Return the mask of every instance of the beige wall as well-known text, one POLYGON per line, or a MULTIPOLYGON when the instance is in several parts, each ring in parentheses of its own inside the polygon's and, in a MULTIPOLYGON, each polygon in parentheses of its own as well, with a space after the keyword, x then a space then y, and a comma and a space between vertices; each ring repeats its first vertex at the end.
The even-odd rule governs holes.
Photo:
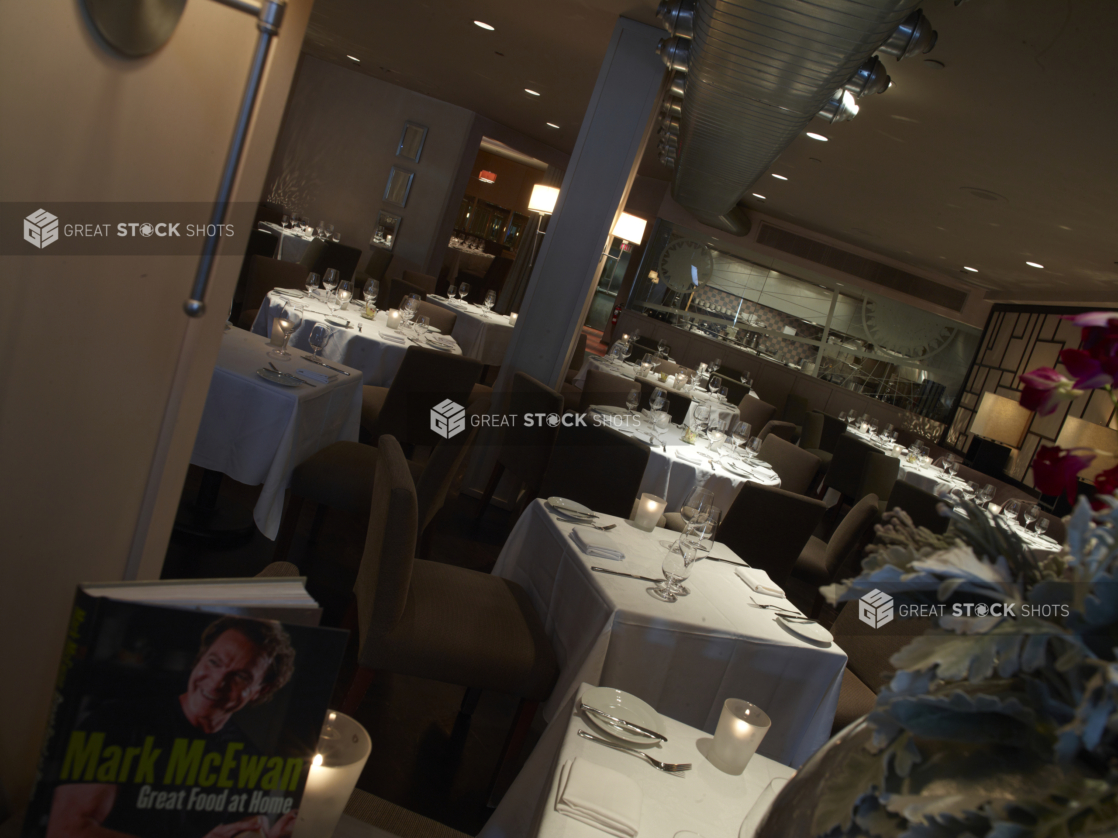
MULTIPOLYGON (((0 474, 2 478, 0 581, 0 668, 10 680, 0 692, 0 780, 17 805, 26 798, 37 758, 65 624, 77 582, 121 579, 129 568, 144 578, 158 575, 246 239, 230 239, 210 293, 210 316, 192 322, 181 312, 197 263, 197 256, 67 258, 42 254, 3 257, 0 267, 0 474), (66 303, 45 309, 48 299, 66 303)), ((93 42, 75 2, 6 3, 0 38, 0 194, 6 201, 60 201, 213 201, 257 35, 252 18, 215 3, 189 3, 172 41, 151 58, 118 60, 93 42)), ((289 0, 283 31, 273 53, 235 199, 254 203, 259 196, 311 7, 311 0, 289 0)))

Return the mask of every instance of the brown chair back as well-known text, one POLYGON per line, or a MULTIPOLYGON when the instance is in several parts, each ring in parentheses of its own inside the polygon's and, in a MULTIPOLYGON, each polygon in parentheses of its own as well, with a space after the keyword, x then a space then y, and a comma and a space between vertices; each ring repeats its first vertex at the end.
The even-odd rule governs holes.
POLYGON ((323 277, 328 269, 337 269, 342 281, 353 280, 361 255, 361 250, 355 247, 333 242, 325 242, 318 256, 314 262, 313 271, 323 277))
POLYGON ((263 256, 253 256, 246 285, 242 309, 246 311, 253 309, 259 309, 267 293, 279 287, 300 289, 304 288, 309 271, 300 264, 282 261, 263 256))
POLYGON ((650 453, 649 446, 603 424, 589 423, 585 425, 562 426, 559 430, 551 456, 538 493, 540 497, 560 496, 583 504, 596 512, 626 518, 630 516, 633 503, 638 496, 650 453))
POLYGON ((383 302, 378 301, 378 308, 385 309, 398 309, 403 298, 410 294, 417 294, 422 301, 425 296, 424 289, 400 278, 384 280, 388 286, 386 290, 382 281, 382 296, 383 302))
POLYGON ((873 535, 873 527, 880 520, 879 501, 877 496, 871 493, 860 499, 841 521, 828 542, 824 558, 825 566, 828 578, 833 583, 840 569, 849 562, 852 556, 860 557, 873 535))
POLYGON ((364 268, 364 275, 383 282, 387 270, 392 260, 393 255, 391 251, 380 247, 372 247, 370 256, 364 268))
POLYGON ((520 418, 527 414, 551 414, 562 415, 564 406, 563 396, 559 393, 526 373, 519 371, 513 375, 507 412, 518 417, 517 424, 503 427, 497 461, 521 480, 530 494, 535 494, 549 462, 559 429, 544 422, 536 422, 530 427, 520 418))
MULTIPOLYGON (((478 432, 478 427, 469 422, 467 431, 441 441, 436 445, 425 465, 416 486, 418 521, 418 532, 422 533, 445 503, 446 497, 478 432)), ((467 412, 468 416, 488 414, 490 399, 486 397, 471 405, 467 412)))
POLYGON ((418 445, 435 445, 444 438, 431 429, 431 415, 434 408, 447 400, 459 406, 467 405, 473 387, 479 380, 483 365, 475 360, 437 350, 413 346, 408 348, 397 372, 373 427, 369 429, 375 441, 385 434, 390 434, 403 444, 418 445))
POLYGON ((847 668, 877 694, 892 678, 893 668, 888 660, 915 637, 924 633, 935 624, 935 619, 916 618, 894 619, 883 628, 874 628, 858 619, 859 601, 847 601, 842 606, 831 630, 837 644, 848 656, 847 668))
POLYGON ((585 413, 593 405, 608 405, 625 408, 629 391, 637 388, 632 380, 595 369, 588 369, 578 407, 578 413, 585 413))
POLYGON ((741 416, 741 420, 749 423, 753 429, 763 429, 768 422, 774 418, 776 411, 774 406, 751 396, 745 396, 739 404, 739 412, 741 416))
POLYGON ((364 657, 366 646, 389 632, 397 625, 405 610, 412 573, 418 529, 417 498, 409 467, 400 444, 392 435, 384 435, 380 440, 369 519, 363 555, 354 588, 359 626, 360 657, 364 657))
POLYGON ((834 453, 835 447, 839 438, 846 434, 847 427, 846 422, 828 414, 822 414, 823 420, 823 426, 820 438, 819 448, 830 453, 834 453))
POLYGON ((837 441, 832 461, 827 473, 827 486, 836 490, 852 502, 859 500, 871 491, 880 498, 889 498, 899 471, 899 460, 888 456, 850 434, 845 434, 837 441))
POLYGON ((428 317, 431 326, 438 328, 445 335, 450 335, 456 324, 457 316, 455 312, 436 304, 421 299, 416 315, 428 317))
POLYGON ((422 289, 424 294, 431 293, 435 293, 438 278, 406 269, 403 272, 403 280, 422 289))
POLYGON ((823 414, 817 411, 812 411, 805 418, 802 426, 800 438, 798 444, 806 450, 821 450, 821 442, 823 426, 823 414))
POLYGON ((666 406, 672 422, 678 424, 683 422, 690 407, 691 399, 681 393, 674 393, 660 383, 652 382, 639 377, 636 381, 641 391, 640 409, 651 409, 651 402, 652 394, 657 387, 664 389, 667 402, 666 406))
POLYGON ((808 414, 809 406, 808 400, 803 396, 796 394, 789 394, 786 399, 782 416, 783 420, 795 425, 802 425, 804 420, 808 414))
POLYGON ((776 436, 784 440, 791 442, 795 439, 796 426, 790 422, 775 420, 769 420, 761 430, 758 435, 763 442, 770 434, 776 436))
POLYGON ((771 465, 781 479, 781 489, 797 494, 805 494, 814 481, 821 463, 820 458, 806 450, 801 448, 771 433, 763 441, 757 456, 771 465))
POLYGON ((897 479, 886 504, 886 512, 898 507, 909 515, 915 525, 925 527, 934 533, 941 534, 947 531, 949 520, 938 513, 937 507, 940 502, 935 495, 902 479, 897 479))
POLYGON ((716 535, 717 540, 724 543, 751 565, 766 571, 775 584, 784 586, 793 566, 824 514, 826 507, 821 501, 779 489, 748 482, 743 485, 723 520, 716 535))

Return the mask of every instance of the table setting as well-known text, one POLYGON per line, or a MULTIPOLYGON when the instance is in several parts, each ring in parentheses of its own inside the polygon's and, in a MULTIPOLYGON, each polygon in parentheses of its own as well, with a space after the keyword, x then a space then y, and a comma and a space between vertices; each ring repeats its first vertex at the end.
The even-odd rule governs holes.
POLYGON ((271 335, 276 322, 285 310, 300 309, 303 321, 291 336, 291 345, 306 358, 312 351, 320 364, 344 365, 359 371, 362 383, 378 386, 390 386, 408 347, 416 345, 462 355, 462 349, 452 336, 442 335, 437 328, 428 326, 420 335, 414 326, 406 326, 405 319, 398 310, 376 311, 370 316, 364 303, 350 300, 345 307, 324 297, 323 291, 316 289, 313 295, 297 289, 275 289, 268 293, 252 326, 252 333, 264 336, 271 335), (311 342, 312 331, 321 323, 329 327, 325 345, 316 349, 311 342))
POLYGON ((427 301, 452 311, 458 315, 452 335, 461 347, 464 355, 488 365, 501 365, 515 325, 516 315, 499 315, 490 310, 496 302, 496 295, 494 291, 487 292, 485 304, 480 306, 464 301, 469 289, 468 283, 461 286, 449 286, 447 297, 431 294, 425 295, 427 301), (460 292, 461 298, 455 297, 460 292))
POLYGON ((275 234, 278 240, 274 258, 289 262, 297 262, 301 261, 311 243, 320 238, 310 226, 300 225, 289 227, 271 222, 263 221, 258 224, 258 229, 275 234))
POLYGON ((682 534, 654 527, 648 532, 637 526, 639 507, 633 521, 564 507, 562 499, 537 500, 527 507, 506 542, 492 573, 521 584, 539 613, 560 661, 560 679, 543 711, 551 720, 582 682, 624 690, 640 696, 658 712, 713 733, 725 698, 739 697, 765 708, 774 724, 759 753, 797 766, 829 737, 846 657, 821 626, 798 611, 763 572, 749 567, 747 559, 715 540, 687 569, 686 592, 667 602, 653 594, 676 574, 679 558, 662 545, 678 542, 682 534))

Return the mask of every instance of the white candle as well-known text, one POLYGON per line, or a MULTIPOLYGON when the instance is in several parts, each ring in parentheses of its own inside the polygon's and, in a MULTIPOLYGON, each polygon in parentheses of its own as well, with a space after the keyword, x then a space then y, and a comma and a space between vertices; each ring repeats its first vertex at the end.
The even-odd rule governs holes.
POLYGON ((281 318, 276 317, 273 321, 273 324, 270 335, 269 342, 272 345, 279 347, 283 345, 284 337, 281 324, 281 318))
POLYGON ((400 312, 396 309, 392 309, 387 311, 387 324, 390 329, 399 329, 401 325, 401 317, 400 312))
POLYGON ((311 766, 293 833, 293 838, 317 838, 332 834, 355 787, 362 770, 371 752, 371 740, 364 728, 351 718, 331 710, 323 727, 316 754, 311 766))
POLYGON ((627 334, 623 334, 622 339, 624 342, 628 343, 631 337, 627 334))
POLYGON ((515 326, 518 318, 518 312, 514 312, 509 315, 509 324, 515 326))
POLYGON ((347 310, 349 301, 352 295, 350 291, 342 290, 338 290, 337 295, 340 305, 340 310, 347 310))
POLYGON ((641 377, 648 377, 651 371, 652 367, 650 362, 645 361, 641 363, 640 372, 641 377))
POLYGON ((667 387, 675 389, 676 383, 676 375, 668 375, 665 382, 667 387))
POLYGON ((638 503, 633 521, 634 527, 647 532, 651 532, 657 524, 666 507, 666 502, 663 498, 647 493, 643 493, 638 503))
POLYGON ((771 721, 767 714, 755 705, 740 699, 729 698, 725 700, 712 744, 708 753, 708 760, 721 771, 734 775, 741 775, 771 726, 771 721))

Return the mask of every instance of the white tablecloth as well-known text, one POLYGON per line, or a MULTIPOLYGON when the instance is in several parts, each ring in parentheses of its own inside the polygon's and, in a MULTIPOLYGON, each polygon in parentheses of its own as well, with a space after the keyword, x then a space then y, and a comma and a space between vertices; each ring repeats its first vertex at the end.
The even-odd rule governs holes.
POLYGON ((280 225, 270 222, 260 222, 258 228, 276 234, 278 238, 278 243, 274 258, 289 262, 300 262, 311 244, 317 238, 312 234, 306 234, 289 229, 285 229, 280 225))
MULTIPOLYGON (((559 770, 566 761, 579 757, 620 773, 634 780, 643 792, 639 838, 671 838, 685 829, 708 838, 736 838, 748 812, 773 779, 792 777, 794 769, 756 753, 742 775, 729 775, 714 767, 704 756, 712 739, 707 733, 663 715, 668 742, 648 752, 661 761, 692 763, 692 770, 675 776, 659 771, 640 759, 578 737, 579 729, 597 734, 597 729, 574 711, 574 696, 551 722, 526 764, 479 835, 484 838, 600 838, 606 833, 555 811, 559 770)), ((583 683, 578 690, 579 697, 589 686, 583 683)))
POLYGON ((482 250, 478 250, 460 247, 452 244, 448 246, 444 263, 448 268, 448 278, 451 284, 456 282, 459 271, 463 270, 476 275, 485 275, 494 260, 494 256, 486 253, 482 250))
MULTIPOLYGON (((755 703, 769 714, 774 723, 759 753, 797 767, 829 738, 847 655, 835 644, 822 648, 798 637, 777 623, 771 611, 751 607, 750 591, 728 564, 708 560, 697 563, 687 584, 692 593, 670 605, 648 595, 649 582, 591 572, 591 565, 660 579, 665 550, 658 541, 679 536, 664 529, 644 534, 624 520, 601 515, 600 522, 618 524, 609 534, 627 558, 620 562, 587 557, 570 541, 571 523, 559 523, 540 499, 527 507, 506 542, 492 573, 521 583, 539 613, 560 663, 560 679, 544 708, 545 718, 553 719, 582 682, 610 686, 636 694, 660 712, 713 734, 725 698, 736 697, 755 703)), ((717 543, 711 555, 737 559, 728 547, 717 543)))
POLYGON ((231 327, 224 335, 191 459, 195 465, 223 473, 246 485, 263 485, 253 517, 262 534, 274 540, 282 517, 284 494, 293 468, 316 452, 339 440, 355 441, 358 436, 361 401, 360 377, 339 375, 333 382, 287 387, 265 380, 255 373, 271 361, 284 373, 313 367, 295 355, 290 359, 273 359, 266 354, 271 347, 265 338, 231 327))
MULTIPOLYGON (((383 339, 382 331, 388 331, 385 311, 377 312, 375 322, 362 317, 363 303, 351 302, 347 310, 337 312, 334 316, 348 320, 351 325, 348 329, 335 326, 335 333, 321 355, 326 362, 335 365, 341 363, 360 371, 363 383, 378 386, 390 386, 402 362, 407 348, 416 345, 432 348, 426 341, 416 342, 403 329, 397 332, 405 337, 405 343, 397 343, 383 339)), ((324 322, 330 311, 322 300, 294 299, 270 291, 262 305, 251 330, 258 335, 270 335, 274 318, 280 314, 285 304, 293 303, 303 306, 304 320, 290 340, 290 345, 299 351, 296 357, 314 352, 308 343, 311 330, 316 323, 324 322)), ((463 354, 459 347, 453 354, 463 354)))
POLYGON ((488 365, 498 365, 502 363, 513 332, 513 327, 509 324, 507 316, 484 311, 484 307, 458 301, 451 303, 446 298, 428 294, 427 301, 453 311, 458 315, 452 335, 461 347, 464 355, 488 365))

